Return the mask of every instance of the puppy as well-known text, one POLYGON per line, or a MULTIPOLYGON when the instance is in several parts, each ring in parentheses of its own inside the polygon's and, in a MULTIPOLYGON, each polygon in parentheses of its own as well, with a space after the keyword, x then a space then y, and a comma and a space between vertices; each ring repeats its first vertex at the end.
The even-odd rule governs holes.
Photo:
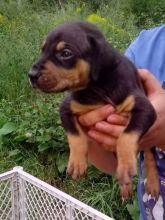
MULTIPOLYGON (((132 179, 136 174, 136 159, 138 148, 138 142, 153 124, 156 118, 156 114, 152 106, 146 97, 144 92, 136 69, 132 63, 125 57, 117 52, 104 38, 98 29, 94 26, 88 23, 81 22, 65 23, 50 33, 43 44, 41 56, 38 61, 34 64, 29 72, 29 78, 32 86, 46 93, 53 93, 62 92, 67 90, 71 93, 63 102, 60 109, 62 123, 67 135, 70 150, 70 154, 67 171, 75 180, 86 173, 87 163, 88 147, 90 147, 90 142, 78 120, 78 116, 109 103, 115 107, 117 114, 126 115, 129 119, 128 125, 118 139, 115 152, 117 157, 117 168, 116 175, 120 186, 123 199, 128 199, 132 193, 132 179)), ((159 193, 159 184, 155 160, 150 150, 144 152, 145 165, 147 176, 147 190, 150 195, 158 197, 159 193)))

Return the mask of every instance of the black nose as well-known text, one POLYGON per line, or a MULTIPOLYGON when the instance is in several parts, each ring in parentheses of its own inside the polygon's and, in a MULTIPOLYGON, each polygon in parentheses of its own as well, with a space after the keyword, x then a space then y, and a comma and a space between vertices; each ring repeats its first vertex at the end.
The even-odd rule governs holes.
POLYGON ((37 81, 40 75, 40 71, 39 73, 38 69, 33 68, 31 69, 30 70, 28 74, 30 80, 32 84, 35 84, 37 81))

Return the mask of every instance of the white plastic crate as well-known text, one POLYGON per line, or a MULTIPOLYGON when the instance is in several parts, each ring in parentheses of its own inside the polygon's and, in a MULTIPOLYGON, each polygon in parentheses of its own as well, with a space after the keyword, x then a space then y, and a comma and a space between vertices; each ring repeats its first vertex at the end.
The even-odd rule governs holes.
POLYGON ((1 174, 0 175, 0 220, 113 220, 113 219, 96 210, 74 198, 52 186, 46 183, 23 171, 22 167, 15 167, 11 171, 1 174))

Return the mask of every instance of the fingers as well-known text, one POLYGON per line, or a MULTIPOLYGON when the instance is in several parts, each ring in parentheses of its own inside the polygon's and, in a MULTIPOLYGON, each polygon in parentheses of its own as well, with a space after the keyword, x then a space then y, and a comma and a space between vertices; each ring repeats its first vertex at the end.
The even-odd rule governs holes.
POLYGON ((102 121, 102 122, 97 123, 95 126, 95 130, 90 130, 88 131, 88 135, 97 142, 101 143, 102 145, 113 146, 111 147, 116 146, 117 139, 123 131, 125 127, 126 126, 120 125, 114 125, 110 124, 107 122, 102 121))
POLYGON ((116 143, 117 139, 109 135, 99 132, 95 130, 90 130, 88 133, 89 136, 97 142, 101 144, 102 145, 106 145, 110 147, 112 147, 116 146, 116 143))
POLYGON ((114 111, 115 111, 113 107, 109 105, 107 105, 95 110, 87 113, 79 117, 79 122, 84 126, 89 127, 94 125, 98 122, 105 120, 111 124, 118 125, 126 125, 128 121, 128 118, 120 115, 115 114, 114 111))
POLYGON ((117 125, 121 125, 125 126, 128 122, 128 118, 126 117, 120 116, 122 115, 114 114, 110 114, 112 115, 108 116, 107 120, 110 124, 117 125))
POLYGON ((147 95, 148 96, 158 90, 161 90, 162 89, 159 83, 153 75, 148 71, 144 69, 139 69, 138 71, 142 82, 147 95))
POLYGON ((95 125, 95 127, 98 132, 104 133, 113 137, 118 138, 119 136, 123 131, 125 127, 126 126, 120 125, 114 125, 103 121, 98 123, 95 125))
POLYGON ((110 105, 106 105, 100 108, 89 112, 79 117, 79 122, 84 126, 89 127, 95 125, 97 122, 105 120, 108 116, 114 112, 114 108, 110 105))

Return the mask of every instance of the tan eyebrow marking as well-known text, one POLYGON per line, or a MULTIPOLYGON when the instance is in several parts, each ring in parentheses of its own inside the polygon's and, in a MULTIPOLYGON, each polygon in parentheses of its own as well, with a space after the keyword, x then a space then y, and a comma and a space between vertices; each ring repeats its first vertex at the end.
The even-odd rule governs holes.
POLYGON ((67 44, 63 41, 60 41, 56 46, 56 50, 59 50, 57 51, 64 49, 66 45, 67 44))
POLYGON ((46 40, 43 40, 43 41, 41 45, 41 49, 44 49, 46 45, 46 40))

